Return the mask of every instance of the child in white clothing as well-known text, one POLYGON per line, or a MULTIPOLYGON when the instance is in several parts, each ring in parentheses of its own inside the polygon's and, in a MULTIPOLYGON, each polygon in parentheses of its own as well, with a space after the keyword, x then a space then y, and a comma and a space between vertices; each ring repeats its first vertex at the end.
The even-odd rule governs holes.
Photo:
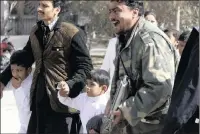
POLYGON ((105 93, 107 91, 109 84, 110 77, 107 71, 100 69, 96 70, 91 71, 91 75, 90 76, 87 80, 86 87, 86 92, 84 93, 79 94, 76 98, 70 98, 66 95, 69 94, 69 90, 65 90, 62 88, 59 90, 58 95, 59 101, 63 104, 72 108, 74 108, 80 111, 80 116, 83 127, 83 132, 84 134, 87 133, 86 126, 87 123, 89 119, 96 115, 98 115, 104 113, 108 98, 105 93))
POLYGON ((20 124, 20 128, 19 133, 26 133, 31 113, 30 108, 30 104, 29 106, 30 100, 30 88, 32 83, 32 79, 31 70, 32 72, 31 66, 32 64, 27 60, 29 55, 25 50, 20 50, 15 52, 14 52, 10 59, 10 67, 12 75, 12 78, 5 87, 5 89, 3 90, 9 89, 13 90, 14 95, 16 103, 18 109, 20 124))

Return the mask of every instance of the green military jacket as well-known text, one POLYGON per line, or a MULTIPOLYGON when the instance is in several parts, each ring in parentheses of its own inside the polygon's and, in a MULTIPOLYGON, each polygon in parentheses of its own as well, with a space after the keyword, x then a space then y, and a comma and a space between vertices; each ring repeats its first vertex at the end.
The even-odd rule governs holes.
MULTIPOLYGON (((171 95, 172 91, 173 84, 176 72, 177 65, 179 60, 178 55, 174 47, 170 42, 169 38, 156 26, 145 20, 141 17, 137 23, 134 27, 132 33, 132 40, 130 36, 129 42, 118 54, 120 55, 124 65, 127 71, 130 72, 134 79, 132 86, 130 90, 129 96, 119 107, 122 112, 123 116, 128 122, 130 125, 135 126, 138 122, 142 120, 146 117, 156 116, 156 113, 159 113, 165 109, 165 111, 168 103, 166 103, 169 99, 171 95)), ((112 84, 111 93, 111 101, 116 90, 119 80, 123 78, 126 73, 121 61, 117 56, 118 66, 116 68, 112 84)), ((118 46, 120 47, 120 43, 118 46)))

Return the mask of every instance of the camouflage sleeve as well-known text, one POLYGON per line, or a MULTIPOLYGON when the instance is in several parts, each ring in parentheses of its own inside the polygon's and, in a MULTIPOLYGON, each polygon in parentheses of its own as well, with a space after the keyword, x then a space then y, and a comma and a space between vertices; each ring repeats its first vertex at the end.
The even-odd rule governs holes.
POLYGON ((167 44, 165 40, 161 37, 158 35, 154 37, 152 37, 147 41, 149 42, 141 42, 141 44, 145 44, 143 48, 142 47, 143 51, 141 58, 141 77, 144 82, 140 89, 136 92, 135 96, 133 96, 129 98, 119 106, 119 108, 122 112, 124 118, 128 121, 130 125, 135 126, 140 120, 148 115, 152 112, 154 112, 154 111, 165 103, 171 94, 172 88, 172 75, 175 69, 174 68, 174 62, 170 61, 175 59, 173 59, 173 54, 169 52, 169 48, 167 48, 167 44))

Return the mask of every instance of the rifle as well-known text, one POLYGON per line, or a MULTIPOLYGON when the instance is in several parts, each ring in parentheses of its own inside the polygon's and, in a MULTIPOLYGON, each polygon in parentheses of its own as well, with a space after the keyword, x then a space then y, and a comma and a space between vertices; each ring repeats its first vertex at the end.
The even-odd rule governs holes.
MULTIPOLYGON (((116 111, 118 107, 122 102, 123 101, 124 101, 128 94, 127 93, 128 84, 129 84, 128 80, 128 76, 126 75, 125 75, 122 80, 121 80, 116 92, 113 100, 111 106, 110 111, 116 111)), ((101 128, 100 133, 105 134, 106 134, 110 133, 113 127, 112 121, 114 118, 114 116, 113 115, 109 113, 108 115, 104 115, 103 119, 102 120, 102 124, 101 128)))

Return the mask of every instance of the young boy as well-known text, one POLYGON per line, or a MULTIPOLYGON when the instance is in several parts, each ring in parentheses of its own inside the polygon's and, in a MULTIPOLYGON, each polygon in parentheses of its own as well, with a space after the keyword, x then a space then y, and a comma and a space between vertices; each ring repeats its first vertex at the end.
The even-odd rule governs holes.
POLYGON ((17 107, 18 109, 20 124, 20 128, 19 133, 26 133, 29 121, 29 119, 31 114, 30 107, 29 102, 30 104, 30 89, 32 81, 32 77, 31 73, 32 69, 31 67, 32 65, 28 59, 29 59, 29 53, 24 50, 20 50, 13 53, 10 59, 10 67, 12 75, 12 78, 5 87, 5 90, 8 89, 14 90, 13 91, 16 102, 17 107))
MULTIPOLYGON (((59 101, 63 104, 72 108, 76 109, 80 111, 80 116, 83 127, 83 132, 84 134, 87 133, 86 126, 86 125, 89 119, 96 115, 98 115, 104 113, 104 112, 108 99, 107 95, 104 93, 107 91, 109 84, 110 79, 109 74, 108 72, 104 70, 98 69, 99 70, 95 70, 91 71, 91 75, 90 78, 87 79, 86 88, 86 92, 84 93, 79 94, 77 97, 73 98, 70 98, 66 95, 69 94, 69 90, 65 90, 62 88, 59 89, 58 96, 59 101)), ((64 85, 60 85, 61 88, 64 85)))

